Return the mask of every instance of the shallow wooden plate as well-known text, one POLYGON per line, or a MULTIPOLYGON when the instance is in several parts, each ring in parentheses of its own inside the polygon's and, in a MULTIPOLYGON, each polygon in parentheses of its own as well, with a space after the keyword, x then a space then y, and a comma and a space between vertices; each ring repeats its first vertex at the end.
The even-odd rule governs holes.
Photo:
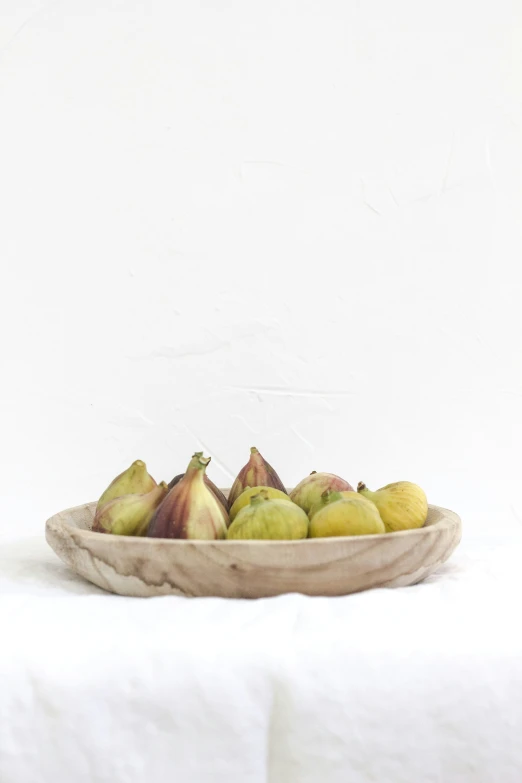
POLYGON ((310 539, 299 541, 195 541, 119 536, 96 533, 91 530, 96 503, 89 503, 59 512, 46 522, 46 539, 58 556, 79 575, 105 590, 122 595, 144 597, 168 595, 258 598, 293 592, 321 596, 343 595, 377 587, 407 586, 421 581, 446 561, 459 543, 461 536, 461 520, 453 511, 430 505, 426 525, 419 529, 380 535, 310 539))

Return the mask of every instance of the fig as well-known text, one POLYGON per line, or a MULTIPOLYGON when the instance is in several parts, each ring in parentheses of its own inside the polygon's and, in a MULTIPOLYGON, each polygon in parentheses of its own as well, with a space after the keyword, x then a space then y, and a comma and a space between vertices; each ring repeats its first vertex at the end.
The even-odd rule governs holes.
POLYGON ((358 483, 357 492, 374 503, 378 509, 387 531, 391 532, 395 531, 419 528, 425 524, 428 513, 428 505, 426 495, 420 486, 407 481, 401 481, 389 484, 374 492, 370 491, 362 481, 358 483))
POLYGON ((332 502, 332 496, 335 495, 337 500, 343 498, 358 497, 358 493, 355 491, 348 491, 348 490, 337 492, 331 490, 327 490, 322 493, 319 499, 311 508, 308 515, 310 520, 313 518, 314 514, 330 502, 332 502))
POLYGON ((231 540, 294 540, 306 538, 308 533, 308 517, 299 507, 289 501, 278 498, 270 498, 266 490, 261 490, 257 495, 253 495, 250 499, 250 504, 240 510, 228 529, 227 538, 231 540))
POLYGON ((259 486, 276 488, 286 494, 286 490, 281 480, 274 469, 262 456, 255 446, 250 448, 251 453, 249 461, 240 471, 231 488, 228 499, 229 506, 232 507, 233 504, 245 489, 259 486))
POLYGON ((132 494, 142 494, 149 493, 153 488, 157 486, 156 481, 151 477, 147 471, 145 461, 137 460, 113 480, 102 494, 97 505, 97 512, 105 504, 120 496, 132 494))
POLYGON ((377 508, 374 504, 355 492, 352 497, 343 497, 339 492, 333 492, 328 496, 326 504, 314 514, 310 522, 309 536, 313 538, 322 537, 347 536, 379 534, 384 534, 386 530, 377 508))
POLYGON ((227 512, 204 481, 205 471, 211 459, 203 457, 202 453, 197 453, 192 458, 183 477, 175 484, 155 513, 149 525, 148 537, 187 539, 212 540, 225 538, 229 521, 227 512))
POLYGON ((93 532, 111 533, 116 535, 139 536, 145 535, 154 512, 164 499, 169 491, 166 483, 162 482, 146 494, 128 494, 115 498, 102 506, 96 513, 92 528, 93 532))
MULTIPOLYGON (((227 513, 229 508, 227 499, 223 493, 205 473, 204 480, 209 489, 212 491, 218 501, 220 502, 227 513)), ((185 474, 181 473, 174 477, 168 485, 170 490, 182 479, 185 474)), ((203 456, 203 452, 197 452, 192 456, 203 456)))
POLYGON ((315 503, 319 502, 322 493, 328 490, 333 491, 354 491, 353 487, 345 480, 334 474, 314 471, 304 479, 291 491, 290 496, 291 500, 298 505, 308 514, 315 503))
POLYGON ((233 504, 230 510, 230 520, 233 522, 239 511, 250 503, 251 498, 255 495, 259 494, 261 490, 265 490, 266 496, 270 499, 279 499, 291 503, 291 501, 288 495, 280 490, 272 487, 260 487, 246 488, 233 504))

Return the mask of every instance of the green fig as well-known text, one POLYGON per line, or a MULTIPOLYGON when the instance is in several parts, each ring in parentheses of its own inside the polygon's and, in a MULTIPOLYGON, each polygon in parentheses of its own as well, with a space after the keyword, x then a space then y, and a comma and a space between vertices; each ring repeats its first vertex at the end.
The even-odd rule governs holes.
POLYGON ((145 462, 137 459, 132 465, 116 477, 102 494, 97 505, 97 511, 105 504, 120 496, 131 494, 144 494, 150 492, 153 488, 157 486, 156 481, 151 477, 147 471, 145 462))
POLYGON ((337 491, 354 491, 352 486, 345 480, 334 474, 314 471, 304 479, 291 491, 290 496, 291 500, 298 505, 308 514, 315 503, 319 502, 321 496, 326 490, 337 491))
POLYGON ((261 490, 258 494, 251 497, 249 505, 243 507, 238 513, 228 530, 227 536, 228 540, 293 540, 307 538, 309 521, 305 513, 297 506, 288 500, 277 498, 270 498, 267 490, 261 490))
POLYGON ((225 538, 229 521, 228 514, 204 481, 205 471, 210 459, 203 457, 202 453, 197 453, 192 458, 183 477, 175 484, 152 518, 148 531, 148 537, 164 538, 212 540, 225 538))
POLYGON ((358 497, 358 493, 350 490, 341 491, 325 490, 321 495, 319 499, 311 508, 308 515, 310 520, 312 519, 316 512, 329 503, 345 498, 358 497))
POLYGON ((357 491, 366 498, 374 503, 378 509, 386 528, 389 532, 419 528, 425 524, 428 513, 428 505, 426 495, 420 486, 407 481, 402 481, 393 483, 373 492, 367 489, 365 483, 359 482, 357 491))
POLYGON ((232 486, 228 498, 230 508, 245 489, 258 486, 267 487, 272 487, 281 491, 286 494, 286 490, 281 480, 276 472, 272 467, 262 456, 256 447, 251 447, 250 451, 251 453, 248 463, 241 469, 232 486))
POLYGON ((310 529, 309 534, 311 538, 381 534, 387 531, 375 505, 356 493, 351 493, 352 497, 342 497, 341 493, 332 493, 327 503, 315 513, 310 522, 310 529))
POLYGON ((111 533, 116 535, 143 536, 147 533, 148 526, 153 515, 168 493, 168 484, 162 482, 147 493, 143 494, 129 494, 117 497, 102 506, 96 513, 92 529, 94 532, 111 533))
POLYGON ((230 519, 232 523, 241 509, 249 505, 251 498, 264 490, 269 499, 280 499, 290 503, 292 502, 286 493, 272 487, 249 487, 242 492, 230 508, 230 519))

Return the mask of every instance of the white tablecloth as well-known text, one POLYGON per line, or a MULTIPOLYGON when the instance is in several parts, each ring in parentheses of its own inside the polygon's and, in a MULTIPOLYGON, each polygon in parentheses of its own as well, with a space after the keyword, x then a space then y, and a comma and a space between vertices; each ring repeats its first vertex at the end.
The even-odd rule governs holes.
POLYGON ((522 779, 522 652, 520 571, 522 538, 514 533, 507 537, 466 539, 440 572, 421 585, 400 589, 383 589, 337 599, 309 598, 297 595, 249 602, 214 599, 131 599, 109 595, 71 574, 40 537, 0 542, 0 783, 299 783, 520 783, 522 779))

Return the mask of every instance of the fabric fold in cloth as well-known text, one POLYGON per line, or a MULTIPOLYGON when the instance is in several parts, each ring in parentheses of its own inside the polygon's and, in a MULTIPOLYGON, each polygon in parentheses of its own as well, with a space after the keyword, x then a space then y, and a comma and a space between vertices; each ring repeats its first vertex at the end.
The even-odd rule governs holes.
POLYGON ((0 782, 5 783, 106 783, 142 783, 145 778, 164 783, 347 783, 521 783, 522 758, 522 634, 518 620, 520 588, 517 569, 522 554, 522 537, 465 541, 445 566, 423 583, 409 588, 375 590, 340 598, 310 598, 294 594, 255 601, 180 598, 132 599, 107 594, 68 571, 39 538, 4 542, 0 549, 0 620, 4 634, 0 647, 0 782))

